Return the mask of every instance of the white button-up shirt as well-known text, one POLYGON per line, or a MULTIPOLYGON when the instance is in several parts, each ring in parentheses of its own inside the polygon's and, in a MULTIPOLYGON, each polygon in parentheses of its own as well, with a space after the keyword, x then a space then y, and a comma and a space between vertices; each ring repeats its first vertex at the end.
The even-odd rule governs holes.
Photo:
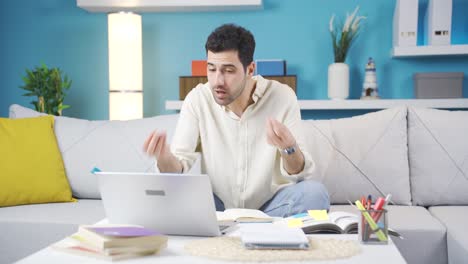
POLYGON ((300 109, 295 94, 291 88, 279 82, 265 79, 260 76, 254 76, 256 83, 256 88, 252 96, 254 103, 248 106, 240 118, 227 108, 219 105, 215 102, 208 83, 199 85, 191 90, 184 101, 175 133, 171 145, 171 151, 181 161, 185 172, 189 170, 197 157, 195 153, 197 146, 201 147, 202 157, 202 173, 206 173, 210 178, 214 193, 223 201, 226 208, 251 208, 258 209, 274 195, 280 188, 293 183, 311 174, 314 166, 310 156, 302 147, 302 135, 300 109), (294 175, 290 175, 284 170, 281 156, 277 148, 268 144, 265 129, 268 116, 274 118, 288 127, 294 136, 304 155, 305 165, 301 173, 294 175))

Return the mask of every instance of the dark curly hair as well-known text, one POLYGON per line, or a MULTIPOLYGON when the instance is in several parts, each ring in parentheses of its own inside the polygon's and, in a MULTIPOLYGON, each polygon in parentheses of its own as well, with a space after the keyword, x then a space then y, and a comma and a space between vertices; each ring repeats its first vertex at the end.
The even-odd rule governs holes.
POLYGON ((205 46, 206 52, 210 51, 215 53, 218 52, 227 51, 231 50, 238 51, 238 56, 245 70, 249 64, 253 61, 253 56, 255 48, 255 41, 253 36, 251 32, 242 27, 238 26, 234 24, 224 24, 214 30, 208 37, 205 46))

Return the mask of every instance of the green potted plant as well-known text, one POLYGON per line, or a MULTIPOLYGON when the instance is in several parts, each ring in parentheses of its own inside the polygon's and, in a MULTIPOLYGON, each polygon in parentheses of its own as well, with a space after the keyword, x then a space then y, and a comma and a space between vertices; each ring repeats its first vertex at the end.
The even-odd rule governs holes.
POLYGON ((350 16, 348 13, 344 24, 335 20, 335 15, 333 14, 329 23, 329 28, 332 40, 334 59, 334 63, 330 64, 328 70, 328 97, 331 99, 346 99, 349 95, 349 67, 345 62, 349 50, 356 39, 360 31, 361 21, 366 17, 357 15, 359 8, 358 6, 350 16))
POLYGON ((40 67, 36 67, 32 70, 26 69, 26 76, 22 77, 24 85, 19 87, 27 91, 23 96, 33 96, 38 99, 31 102, 35 107, 36 111, 58 116, 62 115, 62 110, 71 107, 63 103, 67 90, 71 87, 72 82, 65 74, 62 79, 62 71, 58 68, 48 68, 44 63, 40 67))

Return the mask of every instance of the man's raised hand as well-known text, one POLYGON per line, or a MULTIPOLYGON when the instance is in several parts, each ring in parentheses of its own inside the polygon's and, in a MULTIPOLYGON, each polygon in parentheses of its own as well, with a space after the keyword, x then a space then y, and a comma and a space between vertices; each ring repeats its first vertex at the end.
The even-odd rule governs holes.
POLYGON ((274 119, 270 118, 268 118, 266 126, 267 140, 267 142, 271 145, 275 146, 280 150, 294 146, 296 143, 296 141, 294 137, 290 131, 286 126, 274 119))
POLYGON ((153 156, 158 160, 161 158, 165 158, 170 153, 170 149, 166 142, 166 140, 167 136, 165 131, 162 131, 154 130, 148 137, 145 141, 143 148, 143 151, 149 155, 149 156, 153 156))

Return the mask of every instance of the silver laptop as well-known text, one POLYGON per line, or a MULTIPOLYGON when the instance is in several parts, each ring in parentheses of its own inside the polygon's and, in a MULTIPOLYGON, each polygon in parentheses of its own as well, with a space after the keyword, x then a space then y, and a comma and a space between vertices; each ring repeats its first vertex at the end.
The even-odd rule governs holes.
POLYGON ((222 234, 217 221, 215 206, 210 180, 207 175, 152 173, 101 172, 94 172, 98 177, 99 187, 105 210, 109 223, 142 225, 168 235, 218 236, 222 234))

